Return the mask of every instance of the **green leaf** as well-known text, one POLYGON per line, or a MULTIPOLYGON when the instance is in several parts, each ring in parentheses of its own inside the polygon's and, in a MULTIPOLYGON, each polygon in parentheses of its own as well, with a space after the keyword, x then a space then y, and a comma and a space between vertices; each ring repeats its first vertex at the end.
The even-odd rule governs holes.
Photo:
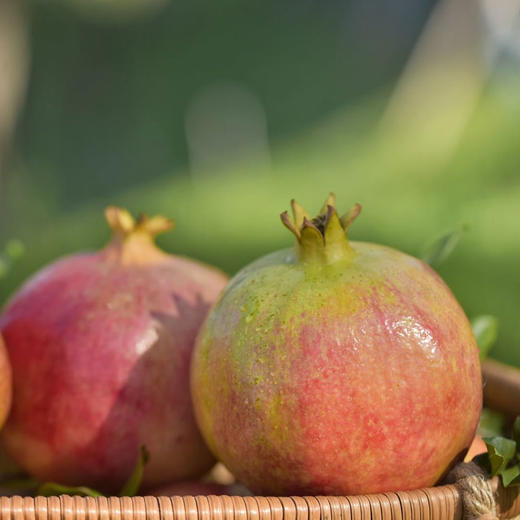
POLYGON ((136 495, 138 491, 141 484, 143 472, 146 465, 149 459, 149 453, 145 446, 141 446, 139 458, 133 471, 128 480, 120 491, 119 496, 127 496, 131 497, 136 495))
POLYGON ((505 469, 510 461, 512 460, 516 452, 516 442, 512 440, 501 437, 483 438, 487 446, 489 459, 491 467, 491 477, 495 476, 505 469))
POLYGON ((512 485, 520 485, 520 463, 513 466, 505 469, 500 472, 500 475, 502 479, 503 486, 506 487, 512 485))
POLYGON ((23 476, 15 476, 0 480, 0 487, 7 489, 20 490, 24 489, 29 490, 38 488, 39 484, 37 480, 23 476))
POLYGON ((72 487, 74 486, 67 486, 52 482, 48 482, 41 485, 38 489, 37 494, 43 496, 70 495, 85 496, 96 497, 103 496, 102 493, 88 487, 84 486, 72 487))
POLYGON ((489 457, 489 455, 487 452, 485 453, 480 454, 473 458, 472 462, 474 462, 483 469, 486 473, 491 474, 491 469, 489 457))
POLYGON ((520 447, 520 416, 517 416, 513 424, 513 432, 512 437, 513 435, 513 439, 518 444, 516 445, 520 447))
POLYGON ((485 406, 482 410, 479 424, 478 429, 478 433, 483 437, 492 437, 501 436, 504 427, 505 421, 505 416, 501 413, 486 407, 485 406))
POLYGON ((481 360, 486 358, 489 351, 496 341, 498 334, 498 320, 495 316, 489 315, 481 315, 472 319, 471 322, 472 328, 480 350, 480 358, 481 360))
POLYGON ((425 247, 421 258, 427 263, 433 267, 436 267, 449 257, 454 250, 462 236, 468 227, 464 225, 437 238, 425 247))

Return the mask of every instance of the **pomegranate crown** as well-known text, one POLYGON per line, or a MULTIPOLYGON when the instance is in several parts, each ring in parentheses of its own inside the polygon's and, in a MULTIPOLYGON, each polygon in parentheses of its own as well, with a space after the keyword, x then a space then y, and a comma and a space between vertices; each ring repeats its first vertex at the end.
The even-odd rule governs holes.
POLYGON ((125 209, 114 206, 108 206, 105 210, 105 217, 110 228, 117 234, 128 236, 134 233, 143 232, 152 237, 173 229, 175 224, 173 220, 159 215, 151 217, 143 213, 136 219, 125 209))
POLYGON ((136 220, 126 209, 114 206, 110 206, 105 209, 105 217, 109 226, 113 232, 113 239, 105 249, 107 255, 123 264, 144 264, 163 260, 166 255, 154 243, 155 236, 173 229, 175 221, 162 216, 149 217, 145 214, 141 214, 136 220))
POLYGON ((293 199, 291 203, 293 218, 290 217, 287 211, 283 212, 280 216, 283 224, 296 236, 299 255, 300 260, 306 262, 332 263, 344 259, 348 259, 354 257, 354 252, 348 240, 347 235, 348 228, 361 212, 361 205, 358 203, 340 218, 336 210, 335 194, 331 192, 327 198, 317 217, 311 218, 307 211, 293 199))

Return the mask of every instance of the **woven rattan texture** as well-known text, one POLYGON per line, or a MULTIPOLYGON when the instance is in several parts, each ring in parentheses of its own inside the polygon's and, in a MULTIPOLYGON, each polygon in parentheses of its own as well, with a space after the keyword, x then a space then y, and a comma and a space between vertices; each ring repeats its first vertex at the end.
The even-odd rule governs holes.
MULTIPOLYGON (((211 496, 108 498, 68 497, 70 496, 25 498, 19 497, 0 497, 0 520, 9 520, 163 520, 341 520, 461 520, 463 516, 462 501, 456 487, 452 485, 406 492, 387 493, 376 495, 341 497, 243 497, 211 496)), ((498 496, 499 510, 501 518, 512 518, 520 513, 520 498, 516 490, 501 490, 498 496)))

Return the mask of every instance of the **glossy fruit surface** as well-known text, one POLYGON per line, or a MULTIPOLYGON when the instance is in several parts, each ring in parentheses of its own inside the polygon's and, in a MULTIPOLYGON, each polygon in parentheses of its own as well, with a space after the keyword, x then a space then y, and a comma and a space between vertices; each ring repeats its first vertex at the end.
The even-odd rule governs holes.
POLYGON ((171 228, 172 222, 161 217, 133 219, 126 211, 111 207, 105 214, 114 234, 112 241, 100 252, 69 256, 45 268, 28 281, 9 303, 0 320, 0 324, 12 362, 14 386, 13 410, 1 437, 6 450, 27 472, 41 480, 73 485, 86 485, 106 491, 118 491, 132 470, 142 444, 150 451, 150 460, 145 470, 143 485, 150 487, 180 479, 195 478, 207 471, 215 461, 201 438, 194 419, 189 392, 189 366, 194 339, 209 308, 226 283, 226 276, 217 270, 186 258, 168 255, 154 245, 153 236, 171 228))
POLYGON ((465 314, 442 279, 424 262, 382 245, 347 241, 346 231, 360 210, 359 204, 340 219, 331 195, 319 216, 312 220, 302 207, 293 202, 295 223, 284 213, 281 220, 297 237, 296 249, 275 252, 249 265, 233 278, 201 330, 194 352, 191 383, 197 419, 207 443, 218 458, 254 493, 281 495, 343 495, 411 489, 434 485, 453 463, 461 458, 473 439, 481 410, 482 394, 478 349, 465 314))

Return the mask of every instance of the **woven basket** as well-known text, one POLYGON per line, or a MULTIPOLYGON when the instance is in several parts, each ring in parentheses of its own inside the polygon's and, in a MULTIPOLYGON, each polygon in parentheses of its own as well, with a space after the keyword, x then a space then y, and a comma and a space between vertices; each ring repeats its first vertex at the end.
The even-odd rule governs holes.
MULTIPOLYGON (((340 497, 232 497, 228 496, 140 497, 101 497, 97 498, 61 496, 57 497, 0 497, 0 520, 95 520, 163 520, 341 520, 460 520, 471 517, 465 511, 463 494, 455 484, 435 487, 403 492, 390 492, 381 494, 340 497)), ((520 415, 520 371, 494 361, 486 361, 483 366, 485 404, 511 416, 520 415)), ((520 487, 503 488, 496 478, 490 481, 496 503, 496 519, 510 519, 520 515, 520 487)), ((495 515, 481 514, 482 519, 491 520, 495 515)), ((480 515, 470 515, 474 518, 480 515)))

